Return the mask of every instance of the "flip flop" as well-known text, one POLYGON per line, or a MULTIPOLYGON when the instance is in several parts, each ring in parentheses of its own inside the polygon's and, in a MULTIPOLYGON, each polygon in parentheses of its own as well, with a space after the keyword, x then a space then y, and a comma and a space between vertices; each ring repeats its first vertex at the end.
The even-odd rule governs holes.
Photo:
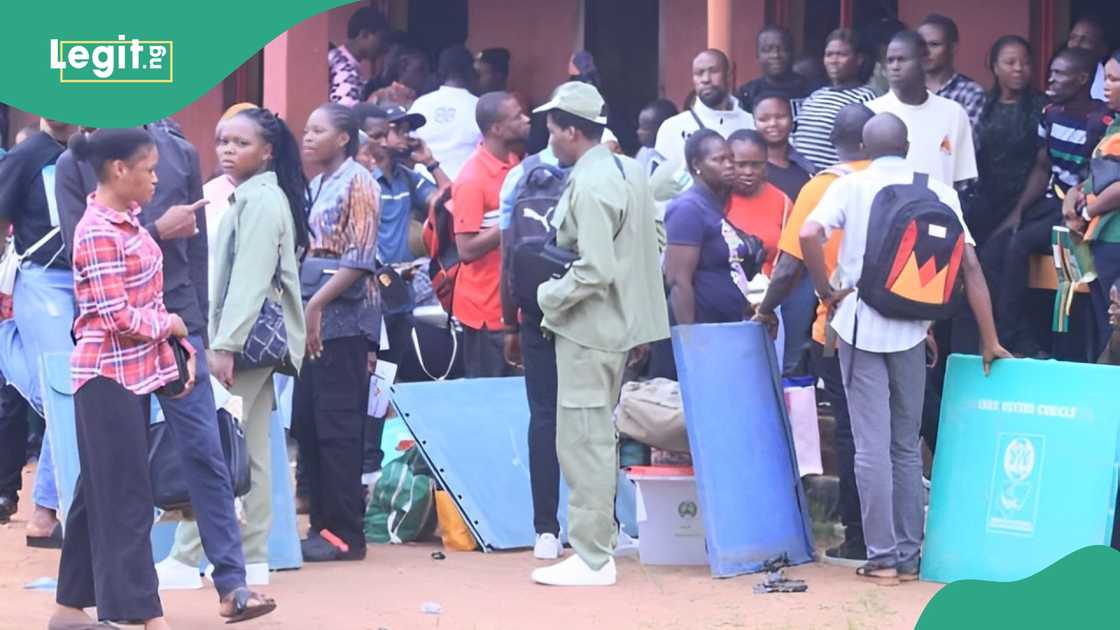
POLYGON ((61 525, 56 523, 49 536, 26 536, 26 545, 31 548, 50 549, 62 549, 63 535, 61 525))
POLYGON ((232 614, 221 613, 227 624, 237 623, 257 618, 272 612, 277 606, 274 600, 263 595, 252 591, 246 587, 241 587, 226 595, 222 600, 223 604, 232 601, 234 605, 234 610, 232 614), (249 605, 252 599, 262 602, 256 605, 249 605))

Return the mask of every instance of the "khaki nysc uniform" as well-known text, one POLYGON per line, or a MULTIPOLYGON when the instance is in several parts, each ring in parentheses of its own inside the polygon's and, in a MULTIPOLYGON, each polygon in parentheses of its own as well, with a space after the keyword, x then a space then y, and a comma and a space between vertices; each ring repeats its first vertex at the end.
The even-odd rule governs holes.
MULTIPOLYGON (((283 310, 289 357, 297 371, 302 364, 305 347, 305 325, 299 278, 299 265, 295 250, 295 225, 286 199, 278 186, 275 173, 265 172, 254 176, 236 188, 230 206, 216 230, 214 275, 211 279, 209 329, 211 349, 239 353, 251 333, 267 295, 279 301, 283 310)), ((251 490, 242 499, 247 518, 241 532, 245 562, 251 564, 268 562, 268 540, 272 519, 271 415, 274 407, 273 368, 235 369, 231 394, 242 399, 242 426, 245 433, 251 468, 251 490)), ((178 526, 171 553, 178 561, 198 567, 203 551, 197 522, 185 521, 178 526)))
POLYGON ((554 333, 558 375, 557 450, 560 466, 569 487, 568 534, 571 545, 590 567, 597 570, 608 562, 616 543, 614 507, 618 469, 617 435, 612 418, 628 353, 632 348, 669 336, 668 312, 660 267, 655 204, 642 168, 632 159, 613 156, 606 147, 596 146, 578 160, 570 174, 568 186, 558 202, 552 222, 558 227, 557 245, 577 253, 579 258, 562 278, 546 282, 538 289, 538 300, 544 314, 542 328, 554 333))

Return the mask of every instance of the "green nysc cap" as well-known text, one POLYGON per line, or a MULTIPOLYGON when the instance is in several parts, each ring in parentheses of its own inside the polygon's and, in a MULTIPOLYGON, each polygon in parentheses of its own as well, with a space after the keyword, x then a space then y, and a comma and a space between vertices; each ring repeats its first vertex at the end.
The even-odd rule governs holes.
POLYGON ((555 110, 560 110, 600 125, 606 125, 608 119, 603 114, 605 102, 598 90, 592 85, 587 83, 572 81, 560 85, 555 91, 551 100, 533 110, 535 114, 555 110))

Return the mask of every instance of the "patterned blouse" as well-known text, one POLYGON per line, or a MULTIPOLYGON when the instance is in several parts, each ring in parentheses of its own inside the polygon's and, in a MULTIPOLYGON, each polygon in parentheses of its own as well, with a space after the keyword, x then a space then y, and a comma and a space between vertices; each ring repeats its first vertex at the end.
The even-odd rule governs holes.
POLYGON ((377 254, 377 239, 380 221, 380 189, 370 172, 352 159, 347 159, 336 171, 326 176, 318 175, 310 183, 312 198, 309 220, 311 234, 310 255, 316 257, 338 258, 340 267, 368 271, 366 298, 359 302, 337 300, 326 306, 323 317, 321 335, 323 340, 363 335, 375 344, 380 338, 380 299, 374 278, 377 254))
POLYGON ((359 62, 345 46, 333 46, 328 52, 329 88, 329 100, 350 107, 360 103, 360 96, 363 85, 359 69, 359 62))
POLYGON ((73 262, 75 293, 79 312, 73 328, 77 344, 71 358, 72 383, 75 391, 92 378, 104 377, 115 381, 137 395, 147 394, 176 379, 178 375, 175 361, 169 344, 162 342, 170 336, 170 317, 163 303, 163 257, 160 248, 138 221, 140 207, 134 204, 129 215, 107 208, 95 202, 93 193, 88 198, 88 206, 74 233, 73 262))

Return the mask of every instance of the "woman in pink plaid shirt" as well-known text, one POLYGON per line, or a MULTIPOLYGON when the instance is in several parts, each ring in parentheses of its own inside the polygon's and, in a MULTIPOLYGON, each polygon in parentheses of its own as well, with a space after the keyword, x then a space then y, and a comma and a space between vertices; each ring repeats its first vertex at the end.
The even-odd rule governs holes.
POLYGON ((167 311, 163 303, 162 250, 137 220, 141 204, 150 201, 155 191, 158 152, 149 134, 141 129, 101 129, 86 137, 80 134, 70 143, 75 157, 89 162, 100 180, 76 229, 73 247, 75 293, 79 311, 74 327, 76 344, 71 363, 81 473, 67 519, 56 597, 58 606, 49 623, 50 630, 102 628, 82 610, 96 605, 99 620, 143 620, 146 630, 168 629, 162 610, 149 536, 153 521, 153 501, 147 460, 150 393, 179 377, 168 337, 186 337, 188 332, 182 318, 167 311))

